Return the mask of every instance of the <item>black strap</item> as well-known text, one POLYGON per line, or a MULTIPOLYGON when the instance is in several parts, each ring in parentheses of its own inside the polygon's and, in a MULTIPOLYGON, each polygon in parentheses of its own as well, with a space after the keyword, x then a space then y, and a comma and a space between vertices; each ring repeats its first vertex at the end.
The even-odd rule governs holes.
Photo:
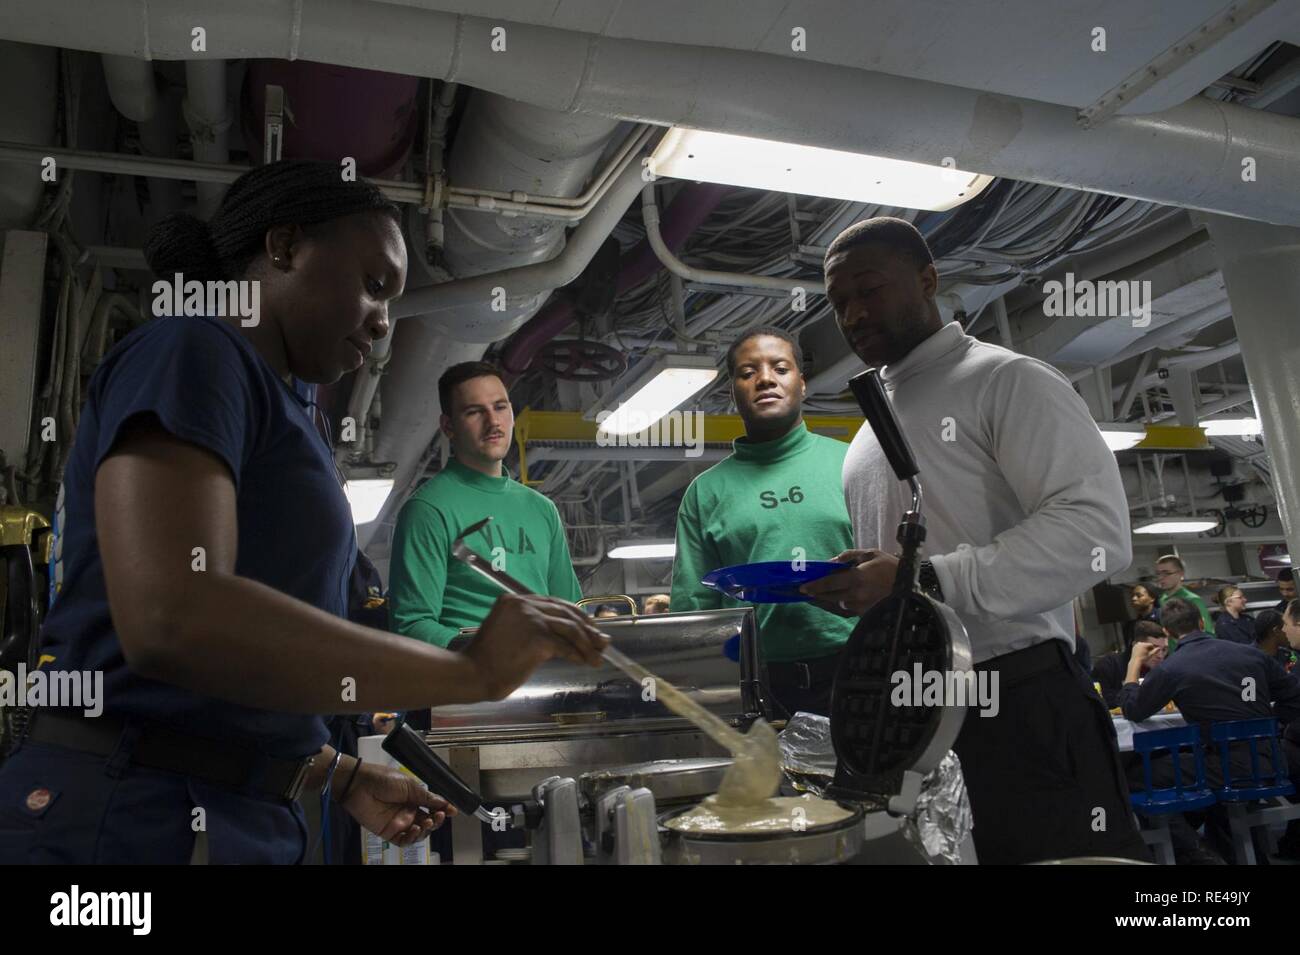
MULTIPOLYGON (((300 794, 314 756, 298 760, 277 759, 236 745, 188 735, 159 724, 135 722, 132 727, 140 732, 129 752, 128 762, 132 765, 161 770, 256 794, 293 800, 300 794)), ((27 737, 28 742, 57 746, 104 757, 114 754, 122 743, 127 723, 106 715, 92 719, 45 711, 36 714, 27 737)))

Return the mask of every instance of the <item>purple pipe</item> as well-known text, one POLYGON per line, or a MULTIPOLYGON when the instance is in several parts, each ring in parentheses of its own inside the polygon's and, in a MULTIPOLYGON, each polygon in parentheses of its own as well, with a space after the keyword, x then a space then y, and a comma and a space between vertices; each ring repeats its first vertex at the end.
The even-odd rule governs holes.
MULTIPOLYGON (((544 345, 566 329, 575 319, 573 303, 564 297, 554 300, 543 308, 514 335, 501 353, 501 366, 509 385, 529 368, 536 354, 544 345)), ((661 234, 668 248, 675 253, 716 208, 729 191, 729 187, 707 183, 691 183, 682 188, 664 211, 661 221, 661 234)), ((621 257, 615 293, 621 295, 640 284, 663 267, 647 240, 643 240, 621 257)))

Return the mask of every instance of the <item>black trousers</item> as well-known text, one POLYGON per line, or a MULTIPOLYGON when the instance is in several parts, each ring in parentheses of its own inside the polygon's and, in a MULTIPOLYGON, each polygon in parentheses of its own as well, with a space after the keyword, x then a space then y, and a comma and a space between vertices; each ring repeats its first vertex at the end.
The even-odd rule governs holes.
POLYGON ((973 837, 980 864, 1019 864, 1043 860, 1087 856, 1120 857, 1150 861, 1150 855, 1135 827, 1113 725, 1107 710, 1064 642, 1052 639, 1028 649, 997 657, 975 668, 998 673, 998 712, 994 717, 981 716, 979 709, 970 709, 954 748, 961 761, 974 821, 973 837))

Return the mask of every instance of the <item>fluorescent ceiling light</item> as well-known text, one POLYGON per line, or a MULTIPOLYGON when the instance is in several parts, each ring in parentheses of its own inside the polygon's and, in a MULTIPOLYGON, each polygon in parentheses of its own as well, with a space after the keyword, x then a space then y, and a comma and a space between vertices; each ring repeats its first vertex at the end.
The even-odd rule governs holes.
POLYGON ((700 391, 717 377, 718 369, 713 358, 701 355, 663 355, 648 363, 643 363, 623 378, 585 417, 598 420, 598 431, 616 435, 639 434, 700 391))
POLYGON ((977 196, 994 177, 939 166, 729 134, 672 127, 652 155, 648 168, 656 175, 695 181, 706 181, 760 189, 930 211, 947 211, 977 196))
POLYGON ((1215 518, 1191 517, 1166 517, 1157 519, 1133 529, 1134 534, 1153 534, 1197 533, 1212 530, 1218 526, 1218 522, 1215 518))
POLYGON ((1199 423, 1207 436, 1238 436, 1257 435, 1262 433, 1261 423, 1258 418, 1235 418, 1231 419, 1210 419, 1204 420, 1199 423))
POLYGON ((1122 451, 1133 447, 1142 441, 1146 435, 1146 427, 1140 423, 1119 423, 1106 422, 1097 424, 1108 448, 1113 451, 1122 451))
POLYGON ((345 482, 344 490, 353 514, 354 524, 358 525, 371 522, 378 516, 394 485, 393 479, 354 479, 345 482))
POLYGON ((616 559, 672 559, 675 554, 675 541, 648 541, 646 542, 628 542, 622 543, 610 550, 606 556, 616 559))

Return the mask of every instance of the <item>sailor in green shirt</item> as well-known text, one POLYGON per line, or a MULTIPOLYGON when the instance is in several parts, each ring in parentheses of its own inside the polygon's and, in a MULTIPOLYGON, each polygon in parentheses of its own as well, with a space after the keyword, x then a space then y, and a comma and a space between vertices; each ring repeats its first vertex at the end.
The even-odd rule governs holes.
POLYGON ((536 593, 576 602, 581 596, 558 511, 551 500, 505 475, 501 464, 509 449, 515 420, 506 389, 494 366, 483 362, 467 362, 450 367, 438 381, 442 432, 448 436, 454 456, 443 471, 423 484, 405 504, 398 517, 393 539, 389 591, 392 627, 397 632, 444 648, 463 628, 480 626, 502 591, 450 554, 453 541, 468 527, 490 515, 495 520, 466 541, 473 550, 536 593))
POLYGON ((1203 630, 1211 635, 1215 634, 1214 625, 1207 607, 1202 599, 1183 585, 1185 569, 1181 559, 1174 555, 1166 555, 1159 558, 1156 563, 1156 581, 1162 592, 1158 602, 1162 607, 1168 599, 1176 597, 1184 600, 1196 607, 1200 612, 1203 630))
MULTIPOLYGON (((807 431, 800 409, 806 390, 798 344, 784 330, 765 327, 749 330, 730 347, 727 356, 734 400, 747 434, 734 442, 734 453, 697 477, 686 491, 678 512, 671 598, 672 612, 747 606, 700 584, 701 578, 719 567, 762 561, 827 560, 854 546, 840 477, 848 445, 807 431)), ((857 620, 828 613, 807 602, 755 605, 763 654, 768 664, 769 688, 777 703, 791 714, 799 710, 827 715, 835 661, 857 620)))

